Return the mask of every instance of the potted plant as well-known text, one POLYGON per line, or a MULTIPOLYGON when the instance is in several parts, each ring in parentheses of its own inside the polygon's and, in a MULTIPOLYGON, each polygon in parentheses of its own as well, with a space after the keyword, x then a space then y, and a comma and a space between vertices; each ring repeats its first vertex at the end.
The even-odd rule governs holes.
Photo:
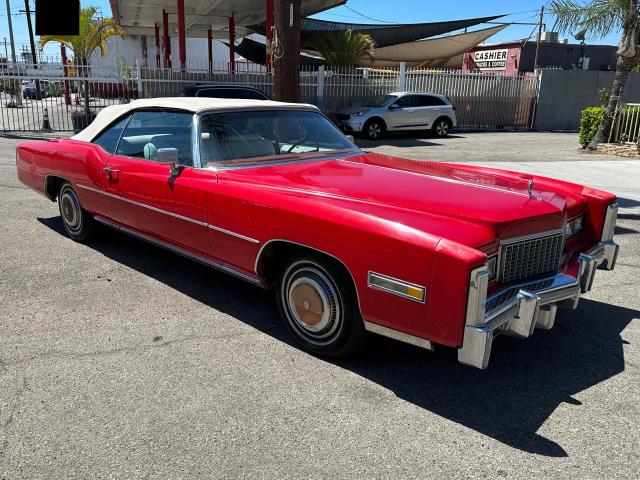
POLYGON ((94 120, 97 115, 95 111, 82 109, 80 110, 76 110, 71 113, 71 117, 74 133, 78 133, 89 125, 94 120))

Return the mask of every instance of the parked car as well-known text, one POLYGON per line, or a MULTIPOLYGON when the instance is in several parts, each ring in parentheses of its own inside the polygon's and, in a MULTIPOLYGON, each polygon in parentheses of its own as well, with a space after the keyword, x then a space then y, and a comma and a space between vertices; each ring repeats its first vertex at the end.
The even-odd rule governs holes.
POLYGON ((246 99, 261 100, 272 100, 269 96, 263 92, 253 87, 238 85, 198 85, 187 87, 180 96, 194 97, 227 98, 246 99))
POLYGON ((36 82, 37 81, 33 80, 23 86, 22 95, 24 99, 38 99, 45 98, 49 96, 49 90, 50 82, 47 80, 39 80, 40 87, 40 91, 39 96, 36 87, 36 82))
POLYGON ((396 132, 422 130, 431 130, 437 137, 446 137, 453 128, 457 126, 455 108, 448 97, 433 93, 393 92, 388 94, 374 97, 368 100, 361 105, 342 109, 337 112, 337 124, 344 131, 350 133, 361 133, 371 140, 377 140, 389 132, 396 132))
POLYGON ((557 308, 575 308, 581 295, 591 290, 597 267, 613 270, 619 246, 613 240, 617 212, 616 197, 603 191, 553 179, 490 168, 406 160, 358 150, 315 106, 268 101, 179 98, 146 99, 104 108, 90 126, 72 138, 22 143, 17 146, 17 170, 20 181, 58 203, 64 229, 74 241, 88 241, 98 224, 109 226, 262 287, 274 289, 282 318, 292 337, 304 348, 318 355, 342 356, 356 351, 369 331, 429 349, 436 343, 457 349, 460 363, 487 368, 494 338, 503 333, 523 338, 553 326, 557 308))

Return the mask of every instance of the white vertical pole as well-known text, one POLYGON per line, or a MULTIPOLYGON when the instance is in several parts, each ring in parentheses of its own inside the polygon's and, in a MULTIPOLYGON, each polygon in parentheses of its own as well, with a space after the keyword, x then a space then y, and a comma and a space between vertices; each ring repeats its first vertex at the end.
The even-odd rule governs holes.
POLYGON ((402 62, 400 62, 398 79, 397 88, 398 91, 403 91, 405 90, 406 78, 406 64, 403 60, 402 62))
POLYGON ((324 91, 324 65, 320 65, 317 70, 316 98, 316 106, 322 110, 323 109, 324 91))
POLYGON ((138 98, 144 98, 143 85, 142 79, 141 76, 141 70, 140 66, 139 59, 136 59, 136 70, 137 82, 138 98))

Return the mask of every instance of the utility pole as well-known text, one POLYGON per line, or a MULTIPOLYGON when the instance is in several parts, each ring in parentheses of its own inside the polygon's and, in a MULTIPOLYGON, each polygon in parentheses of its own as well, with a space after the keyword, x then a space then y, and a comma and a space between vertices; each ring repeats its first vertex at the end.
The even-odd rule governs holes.
MULTIPOLYGON (((31 14, 30 9, 29 0, 25 0, 25 6, 27 23, 30 42, 31 53, 33 64, 33 68, 37 70, 37 60, 33 30, 31 19, 31 14)), ((36 99, 41 98, 40 84, 39 79, 36 78, 35 82, 36 88, 36 99)))
POLYGON ((538 33, 537 37, 535 54, 534 63, 534 72, 537 70, 538 66, 539 51, 543 21, 544 11, 544 6, 541 6, 538 27, 538 33))
POLYGON ((274 0, 274 25, 276 44, 271 46, 274 72, 274 96, 277 101, 299 102, 300 53, 301 40, 300 25, 301 21, 300 8, 301 0, 274 0))
POLYGON ((12 56, 12 61, 15 68, 16 60, 16 55, 14 39, 13 33, 11 13, 10 6, 10 0, 6 0, 7 15, 8 21, 9 36, 11 48, 12 56))

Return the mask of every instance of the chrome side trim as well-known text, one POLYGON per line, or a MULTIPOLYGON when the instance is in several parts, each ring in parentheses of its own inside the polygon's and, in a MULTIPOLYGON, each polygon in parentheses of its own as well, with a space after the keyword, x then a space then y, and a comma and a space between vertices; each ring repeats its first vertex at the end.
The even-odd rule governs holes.
POLYGON ((609 242, 613 240, 617 218, 618 212, 618 204, 614 203, 609 205, 606 210, 601 239, 602 242, 609 242))
POLYGON ((344 262, 339 258, 327 252, 311 246, 301 243, 289 240, 279 238, 275 238, 267 241, 262 245, 257 254, 254 264, 254 271, 257 278, 264 284, 267 284, 260 276, 258 272, 258 266, 264 250, 267 246, 274 242, 281 242, 303 247, 313 250, 328 256, 334 259, 342 265, 348 272, 353 284, 356 295, 356 299, 358 304, 358 308, 359 312, 362 312, 360 300, 356 282, 352 272, 344 262))
POLYGON ((390 293, 422 304, 426 303, 426 288, 423 286, 385 275, 370 271, 369 270, 367 280, 367 286, 370 288, 390 293), (422 299, 417 299, 401 292, 373 283, 378 279, 384 281, 403 287, 412 287, 422 291, 422 299))
POLYGON ((152 237, 127 228, 104 218, 99 216, 94 216, 95 220, 105 225, 127 234, 145 241, 205 265, 236 277, 262 288, 267 288, 265 284, 259 278, 239 271, 231 267, 185 250, 152 237))
POLYGON ((79 184, 78 187, 84 189, 105 195, 106 196, 131 204, 173 217, 182 220, 199 225, 200 226, 207 227, 207 223, 199 221, 194 219, 161 209, 117 195, 113 194, 91 187, 79 184))
POLYGON ((252 243, 259 244, 259 240, 239 234, 219 227, 209 224, 208 223, 208 228, 217 231, 221 232, 226 234, 252 243))
MULTIPOLYGON (((412 175, 430 178, 443 182, 469 186, 481 189, 497 191, 523 197, 530 198, 528 194, 510 190, 508 190, 488 185, 482 185, 469 182, 432 175, 424 173, 417 172, 370 164, 365 164, 368 166, 396 172, 400 172, 412 175)), ((366 165, 359 162, 354 162, 343 158, 342 162, 357 163, 362 165, 366 165)))
POLYGON ((240 234, 188 217, 164 210, 139 202, 132 200, 91 187, 83 185, 77 185, 77 187, 105 195, 112 198, 160 213, 204 227, 206 227, 244 240, 253 243, 260 243, 259 240, 240 234))
POLYGON ((373 333, 397 340, 406 343, 422 348, 433 351, 433 344, 428 340, 389 328, 372 322, 364 321, 365 330, 369 332, 373 333))
POLYGON ((201 168, 200 147, 200 136, 199 115, 195 112, 192 117, 192 150, 193 168, 201 168))

